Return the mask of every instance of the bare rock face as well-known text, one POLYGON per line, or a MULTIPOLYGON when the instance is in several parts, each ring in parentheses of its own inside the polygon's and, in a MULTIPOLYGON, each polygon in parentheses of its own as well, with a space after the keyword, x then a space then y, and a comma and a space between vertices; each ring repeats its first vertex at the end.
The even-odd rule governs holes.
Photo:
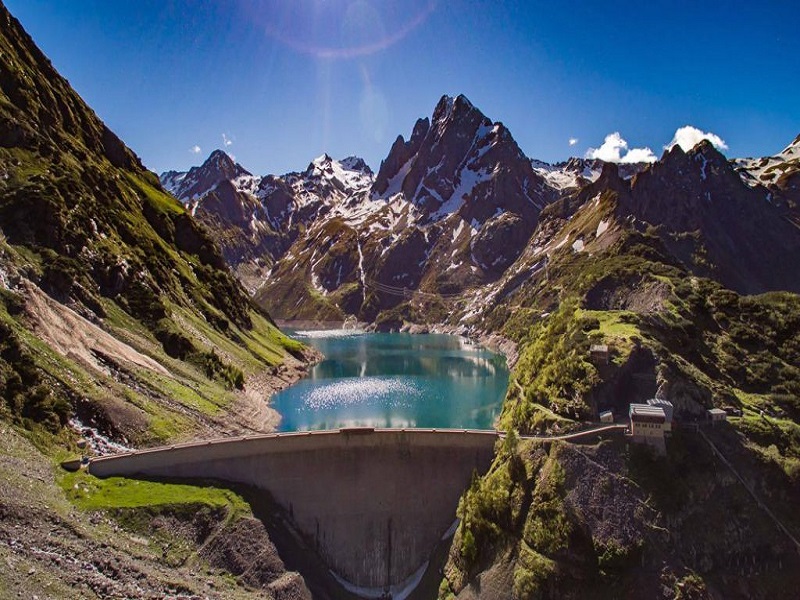
POLYGON ((205 196, 202 205, 202 211, 215 216, 225 223, 246 229, 249 223, 249 218, 254 210, 258 209, 258 202, 253 202, 250 197, 240 194, 230 181, 226 179, 216 184, 214 188, 205 196))
POLYGON ((410 139, 407 143, 401 134, 397 137, 386 159, 382 162, 373 187, 373 192, 381 195, 386 193, 390 181, 397 176, 403 166, 407 165, 409 160, 417 154, 430 127, 430 122, 429 118, 417 119, 410 139))
POLYGON ((335 291, 346 283, 351 283, 357 281, 358 257, 352 250, 356 245, 356 234, 352 229, 342 227, 338 228, 330 227, 327 238, 320 247, 321 259, 317 265, 316 275, 322 288, 329 292, 335 291))
POLYGON ((501 273, 511 265, 516 257, 521 253, 528 241, 530 233, 526 224, 522 218, 512 213, 503 213, 498 216, 487 221, 484 226, 473 240, 471 246, 471 252, 474 260, 489 272, 501 273))
POLYGON ((209 538, 207 543, 203 545, 200 555, 212 565, 226 570, 251 587, 265 589, 270 592, 270 596, 290 600, 310 600, 311 595, 302 578, 296 573, 287 571, 273 543, 270 539, 262 522, 253 518, 242 518, 226 528, 222 534, 209 538))
POLYGON ((732 289, 745 293, 758 293, 769 290, 782 290, 800 291, 800 281, 796 277, 800 264, 800 229, 789 220, 787 210, 770 202, 767 189, 761 186, 752 187, 746 186, 732 164, 709 143, 705 140, 686 153, 677 145, 651 167, 633 178, 626 207, 635 217, 661 228, 662 238, 673 253, 696 272, 716 279, 732 289))
POLYGON ((408 289, 416 289, 419 284, 422 271, 419 266, 424 264, 428 253, 429 243, 422 231, 418 229, 411 229, 403 234, 393 245, 379 264, 377 270, 377 279, 381 282, 396 287, 408 289))
POLYGON ((173 171, 163 174, 160 179, 165 188, 178 198, 186 201, 202 197, 223 181, 230 181, 244 175, 251 175, 242 166, 237 163, 225 152, 218 149, 211 153, 202 166, 192 167, 186 174, 173 171))
POLYGON ((382 166, 372 190, 374 195, 389 197, 398 193, 416 206, 430 223, 457 211, 464 221, 482 223, 501 212, 509 211, 519 215, 533 231, 540 209, 554 198, 554 194, 521 151, 508 130, 502 123, 493 123, 464 96, 453 98, 445 95, 436 106, 429 127, 427 119, 417 121, 409 143, 399 136, 382 166))

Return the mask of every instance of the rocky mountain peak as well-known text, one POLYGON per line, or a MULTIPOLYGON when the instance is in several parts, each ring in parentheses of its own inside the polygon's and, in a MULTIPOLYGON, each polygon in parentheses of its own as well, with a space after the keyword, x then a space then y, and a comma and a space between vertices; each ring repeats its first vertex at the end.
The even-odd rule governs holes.
MULTIPOLYGON (((741 181, 728 159, 707 140, 703 140, 687 152, 677 145, 665 152, 662 160, 654 164, 651 170, 662 186, 669 188, 676 188, 676 194, 681 190, 691 190, 696 199, 701 197, 705 198, 705 191, 712 188, 719 190, 729 187, 738 188, 741 181)), ((645 181, 647 177, 637 178, 637 183, 645 181)))
POLYGON ((781 157, 787 160, 792 160, 800 158, 800 133, 781 153, 781 157))
POLYGON ((728 164, 728 159, 709 141, 705 139, 702 140, 693 148, 687 153, 690 157, 694 157, 698 155, 702 155, 708 160, 721 164, 723 163, 728 164))
POLYGON ((202 165, 193 167, 187 172, 168 171, 160 176, 162 186, 182 201, 186 202, 203 197, 223 181, 231 181, 244 176, 253 177, 246 169, 232 159, 225 151, 218 149, 212 152, 202 165))
POLYGON ((380 195, 386 194, 391 180, 396 177, 401 169, 410 165, 410 160, 419 150, 430 128, 430 121, 427 117, 418 119, 415 124, 410 138, 407 143, 402 135, 398 136, 391 148, 387 158, 382 161, 373 186, 373 193, 380 195))
POLYGON ((355 156, 350 156, 340 160, 333 159, 329 154, 326 153, 314 159, 309 165, 305 172, 307 176, 313 176, 327 173, 329 175, 334 174, 338 171, 346 171, 367 176, 372 176, 373 172, 362 158, 355 156))
POLYGON ((243 175, 250 175, 250 173, 237 163, 233 159, 228 153, 219 149, 215 149, 209 156, 203 164, 198 168, 202 171, 219 178, 219 180, 225 179, 230 180, 243 175))
POLYGON ((437 104, 432 117, 432 129, 446 142, 452 142, 456 139, 471 139, 479 126, 492 127, 492 122, 463 95, 459 95, 454 99, 448 96, 443 96, 437 104))
POLYGON ((622 177, 620 173, 620 167, 617 163, 603 162, 602 165, 600 174, 596 181, 596 186, 599 188, 605 188, 617 191, 625 185, 622 177))
POLYGON ((462 94, 454 98, 444 95, 436 105, 431 120, 417 120, 409 143, 399 136, 381 167, 373 187, 373 194, 388 198, 400 194, 421 212, 424 220, 435 221, 456 212, 469 222, 481 223, 506 211, 512 211, 530 225, 534 224, 539 210, 549 199, 542 196, 546 189, 552 192, 521 151, 507 128, 501 122, 493 123, 462 94))
POLYGON ((777 203, 770 201, 769 191, 762 186, 745 184, 736 169, 736 163, 730 161, 709 142, 703 141, 687 152, 676 145, 664 154, 663 158, 633 178, 627 209, 641 220, 661 227, 663 239, 672 252, 688 265, 697 264, 698 273, 713 276, 727 286, 743 292, 755 293, 769 289, 797 289, 796 277, 788 275, 785 257, 795 255, 800 249, 800 236, 777 203), (770 244, 770 252, 765 256, 764 243, 770 244))
MULTIPOLYGON (((302 181, 296 181, 308 192, 312 193, 320 199, 337 200, 370 187, 373 181, 373 174, 363 159, 354 156, 348 157, 340 161, 325 153, 312 161, 302 176, 302 181)), ((288 178, 293 180, 297 177, 289 175, 288 178)))
POLYGON ((356 171, 369 175, 375 174, 362 158, 355 156, 349 156, 340 161, 343 167, 349 170, 356 171))
POLYGON ((462 94, 454 98, 445 94, 438 102, 434 110, 432 119, 434 124, 439 124, 446 121, 463 119, 467 115, 471 113, 476 112, 483 116, 477 108, 462 94))
POLYGON ((667 148, 661 156, 660 163, 665 164, 676 164, 685 158, 685 152, 679 144, 674 144, 671 148, 667 148))
POLYGON ((305 173, 307 176, 311 176, 333 170, 332 169, 332 165, 333 159, 326 153, 323 154, 315 158, 311 161, 306 169, 305 173))
POLYGON ((569 158, 566 163, 564 164, 563 169, 568 172, 579 173, 588 167, 590 168, 595 165, 598 161, 596 160, 574 157, 569 158))
POLYGON ((757 158, 741 158, 734 161, 737 171, 744 182, 750 187, 759 186, 764 186, 777 193, 776 202, 788 204, 795 207, 800 203, 800 134, 780 153, 773 156, 757 158))

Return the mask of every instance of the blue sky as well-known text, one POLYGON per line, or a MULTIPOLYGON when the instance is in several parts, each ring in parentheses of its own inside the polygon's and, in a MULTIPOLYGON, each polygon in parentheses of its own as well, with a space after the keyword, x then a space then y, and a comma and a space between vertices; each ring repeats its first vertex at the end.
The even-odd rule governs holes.
POLYGON ((729 157, 776 154, 800 132, 800 38, 794 1, 750 2, 729 1, 572 2, 426 0, 4 0, 56 67, 103 119, 157 172, 199 164, 214 148, 223 147, 248 169, 259 174, 300 170, 321 153, 362 156, 376 171, 398 133, 408 137, 416 118, 430 115, 441 94, 464 94, 491 119, 505 122, 527 156, 553 162, 600 147, 607 135, 618 131, 631 148, 649 148, 659 156, 678 128, 689 124, 724 139, 729 157))

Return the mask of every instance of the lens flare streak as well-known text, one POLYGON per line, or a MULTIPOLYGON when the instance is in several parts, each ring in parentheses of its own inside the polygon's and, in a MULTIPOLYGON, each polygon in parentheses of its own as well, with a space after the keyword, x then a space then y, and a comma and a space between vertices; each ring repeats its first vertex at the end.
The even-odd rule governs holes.
MULTIPOLYGON (((401 41, 424 23, 436 8, 436 0, 425 0, 422 6, 415 7, 409 18, 403 22, 395 23, 395 29, 372 26, 372 32, 378 36, 373 39, 357 39, 341 45, 319 38, 319 30, 327 32, 337 29, 336 18, 331 22, 318 23, 311 7, 306 4, 290 4, 282 6, 274 0, 270 1, 262 1, 251 6, 244 2, 240 3, 241 8, 247 10, 253 20, 260 23, 268 36, 294 50, 321 59, 350 59, 372 55, 387 49, 401 41), (301 28, 298 21, 307 24, 301 28), (314 23, 315 27, 309 27, 307 23, 314 23)), ((341 20, 348 13, 347 8, 366 6, 376 10, 375 6, 357 2, 352 2, 340 8, 341 20)), ((324 15, 329 19, 337 13, 332 11, 324 15)), ((380 20, 381 15, 376 12, 376 17, 380 20)))

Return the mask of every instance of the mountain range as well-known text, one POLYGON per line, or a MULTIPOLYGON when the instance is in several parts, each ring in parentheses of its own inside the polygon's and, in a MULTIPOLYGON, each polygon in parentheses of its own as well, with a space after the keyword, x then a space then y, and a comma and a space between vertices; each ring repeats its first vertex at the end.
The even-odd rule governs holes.
MULTIPOLYGON (((402 325, 397 318, 383 319, 391 310, 405 311, 404 321, 416 321, 403 305, 409 293, 418 299, 491 296, 531 266, 521 256, 540 246, 548 258, 561 239, 584 246, 599 233, 578 240, 571 231, 544 230, 540 225, 542 210, 559 212, 568 219, 586 201, 612 191, 620 196, 616 217, 634 220, 642 227, 654 227, 672 257, 692 273, 713 278, 743 294, 779 290, 800 291, 800 281, 796 277, 800 244, 798 225, 798 139, 773 158, 728 160, 707 141, 687 151, 676 145, 653 164, 617 164, 578 158, 554 165, 526 158, 505 126, 486 117, 463 96, 443 96, 430 118, 418 119, 408 140, 399 135, 375 175, 363 161, 353 156, 340 161, 323 154, 303 171, 284 175, 255 176, 218 149, 199 168, 161 174, 161 183, 218 235, 226 259, 257 300, 280 318, 338 320, 353 314, 363 321, 402 325)), ((465 315, 483 311, 473 304, 448 314, 451 323, 463 323, 465 315)))

